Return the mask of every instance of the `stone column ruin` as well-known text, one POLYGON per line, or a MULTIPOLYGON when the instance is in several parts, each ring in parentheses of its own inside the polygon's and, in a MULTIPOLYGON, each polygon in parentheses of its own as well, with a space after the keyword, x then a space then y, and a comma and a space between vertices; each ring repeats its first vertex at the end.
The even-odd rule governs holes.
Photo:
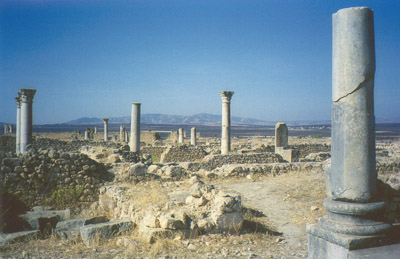
POLYGON ((275 127, 275 150, 277 147, 281 147, 286 148, 288 145, 288 129, 285 123, 283 122, 278 122, 275 127))
POLYGON ((196 146, 197 144, 196 128, 194 127, 192 127, 191 130, 191 144, 192 146, 196 146))
POLYGON ((121 143, 124 142, 125 138, 125 128, 122 124, 120 127, 120 141, 121 143))
POLYGON ((16 117, 16 154, 19 155, 20 153, 21 130, 21 104, 20 97, 17 97, 15 98, 17 106, 16 117))
POLYGON ((20 153, 26 153, 27 149, 27 145, 31 144, 32 142, 33 119, 33 114, 32 105, 34 96, 36 92, 36 89, 20 89, 19 94, 20 101, 21 105, 21 118, 20 137, 20 153))
POLYGON ((108 140, 108 123, 109 119, 107 118, 103 118, 104 124, 104 141, 107 142, 108 140))
POLYGON ((182 143, 180 144, 184 143, 184 132, 183 128, 179 128, 178 131, 178 143, 182 143))
POLYGON ((132 103, 131 122, 131 128, 130 147, 130 151, 133 152, 139 153, 140 151, 140 113, 141 103, 132 103))
POLYGON ((369 8, 363 7, 340 9, 333 17, 332 106, 331 159, 330 186, 329 195, 324 201, 324 205, 328 212, 317 225, 307 225, 309 258, 343 258, 348 258, 349 250, 364 248, 378 245, 382 245, 390 225, 382 222, 378 218, 386 203, 380 201, 376 190, 375 135, 374 100, 373 96, 375 63, 373 12, 369 8))
POLYGON ((234 92, 235 91, 222 91, 219 93, 222 99, 222 122, 221 143, 221 154, 224 155, 228 154, 231 149, 230 144, 231 144, 230 139, 230 127, 231 123, 230 112, 230 107, 231 97, 233 96, 234 92))

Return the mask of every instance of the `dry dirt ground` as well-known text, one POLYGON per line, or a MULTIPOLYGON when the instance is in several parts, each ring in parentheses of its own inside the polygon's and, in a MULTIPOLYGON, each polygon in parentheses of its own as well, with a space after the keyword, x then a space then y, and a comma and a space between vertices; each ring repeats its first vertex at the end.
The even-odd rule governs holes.
POLYGON ((322 206, 322 201, 325 196, 324 174, 308 172, 292 173, 274 176, 262 176, 258 178, 233 178, 208 181, 219 189, 234 190, 242 195, 242 205, 246 208, 244 228, 236 233, 201 235, 195 239, 185 240, 174 240, 162 239, 151 245, 144 242, 134 232, 127 236, 119 237, 104 243, 99 243, 92 247, 88 248, 80 240, 68 241, 62 241, 54 237, 44 240, 32 240, 26 243, 9 245, 0 248, 0 258, 303 258, 307 257, 306 248, 306 239, 305 224, 315 222, 326 212, 322 206))

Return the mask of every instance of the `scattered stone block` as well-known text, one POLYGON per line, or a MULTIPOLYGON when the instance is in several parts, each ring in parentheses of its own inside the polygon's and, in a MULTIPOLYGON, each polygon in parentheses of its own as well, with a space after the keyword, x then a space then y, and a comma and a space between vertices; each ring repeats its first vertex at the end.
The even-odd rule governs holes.
POLYGON ((55 226, 58 221, 62 221, 65 220, 70 219, 70 211, 69 209, 63 210, 48 210, 48 211, 40 209, 38 206, 34 211, 29 211, 24 214, 19 216, 21 218, 27 221, 33 230, 38 230, 38 229, 42 230, 49 224, 51 224, 55 226))
POLYGON ((85 245, 90 246, 95 242, 100 242, 105 239, 109 239, 113 237, 118 235, 125 234, 132 230, 133 226, 132 221, 125 219, 120 219, 122 220, 117 220, 104 223, 88 225, 81 227, 80 233, 83 241, 85 245))
POLYGON ((0 246, 1 246, 14 243, 29 241, 30 240, 35 239, 39 236, 40 232, 39 230, 32 230, 28 231, 23 231, 11 233, 4 234, 0 234, 0 246))
POLYGON ((58 222, 55 229, 55 234, 61 239, 71 239, 80 237, 80 228, 87 225, 103 223, 108 221, 107 217, 103 216, 98 216, 100 217, 89 217, 72 219, 58 222))

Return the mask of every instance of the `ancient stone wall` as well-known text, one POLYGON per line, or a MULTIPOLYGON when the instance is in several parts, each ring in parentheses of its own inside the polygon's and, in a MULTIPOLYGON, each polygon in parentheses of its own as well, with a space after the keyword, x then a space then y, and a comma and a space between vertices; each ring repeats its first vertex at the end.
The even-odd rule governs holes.
POLYGON ((15 152, 16 150, 16 142, 15 137, 11 136, 0 136, 0 151, 5 152, 15 152))
POLYGON ((330 145, 322 144, 303 144, 299 145, 295 145, 290 147, 293 149, 292 158, 293 156, 293 161, 299 161, 299 159, 304 158, 310 154, 313 153, 327 152, 328 154, 330 151, 330 145))
POLYGON ((140 137, 141 142, 143 142, 147 144, 151 144, 155 141, 160 139, 160 135, 158 133, 150 131, 142 131, 140 137))
POLYGON ((22 201, 29 206, 40 204, 63 205, 59 203, 64 199, 63 195, 75 195, 81 201, 96 199, 98 189, 104 182, 112 179, 112 177, 107 171, 104 166, 89 158, 85 154, 66 152, 62 150, 50 149, 41 149, 37 151, 30 149, 27 153, 19 157, 11 156, 0 156, 1 163, 0 172, 3 176, 3 181, 4 191, 14 196, 22 201))
POLYGON ((212 170, 225 164, 246 164, 269 163, 279 163, 283 162, 282 157, 273 153, 258 153, 253 154, 243 154, 221 155, 210 155, 204 158, 201 162, 200 168, 207 170, 212 170))
POLYGON ((195 146, 184 145, 180 145, 178 146, 171 146, 166 149, 162 154, 160 159, 162 163, 171 162, 184 162, 193 161, 201 159, 202 159, 208 154, 201 147, 195 146))
POLYGON ((167 148, 168 147, 164 147, 160 146, 161 147, 142 147, 141 149, 141 153, 145 154, 149 154, 155 156, 156 158, 160 158, 162 154, 167 148))

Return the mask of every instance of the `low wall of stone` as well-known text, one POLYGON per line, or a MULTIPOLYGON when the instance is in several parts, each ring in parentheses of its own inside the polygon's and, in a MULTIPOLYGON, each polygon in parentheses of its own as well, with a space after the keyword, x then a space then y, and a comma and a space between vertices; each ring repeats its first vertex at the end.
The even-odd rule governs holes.
POLYGON ((15 152, 16 150, 16 141, 15 137, 11 136, 0 136, 0 152, 15 152))
POLYGON ((144 154, 149 154, 155 156, 157 158, 161 158, 162 153, 168 148, 166 147, 161 146, 157 146, 155 147, 142 147, 141 149, 141 153, 144 154))
POLYGON ((237 176, 258 175, 277 175, 286 173, 291 172, 323 172, 323 162, 299 162, 295 163, 284 163, 262 164, 230 164, 224 165, 215 169, 206 175, 209 177, 233 177, 237 176))
POLYGON ((256 153, 252 154, 242 154, 220 155, 209 155, 202 160, 200 164, 200 168, 204 169, 209 171, 226 164, 254 164, 275 163, 279 163, 284 162, 281 156, 274 153, 256 153))
POLYGON ((62 206, 62 203, 68 202, 68 195, 81 201, 87 201, 96 200, 98 193, 98 189, 103 183, 112 179, 112 177, 103 165, 89 158, 86 154, 67 152, 63 150, 51 149, 32 150, 18 157, 12 156, 0 156, 1 163, 0 172, 3 176, 3 190, 10 195, 14 196, 30 207, 37 205, 49 205, 62 206))
POLYGON ((166 149, 161 156, 160 160, 162 163, 173 162, 186 162, 199 160, 204 158, 207 154, 203 149, 203 148, 197 146, 183 145, 179 145, 177 146, 171 146, 166 149))
POLYGON ((289 148, 293 149, 292 158, 293 161, 297 161, 302 158, 304 158, 310 154, 312 153, 316 153, 325 152, 330 153, 330 145, 324 144, 303 144, 299 145, 294 145, 289 148))

